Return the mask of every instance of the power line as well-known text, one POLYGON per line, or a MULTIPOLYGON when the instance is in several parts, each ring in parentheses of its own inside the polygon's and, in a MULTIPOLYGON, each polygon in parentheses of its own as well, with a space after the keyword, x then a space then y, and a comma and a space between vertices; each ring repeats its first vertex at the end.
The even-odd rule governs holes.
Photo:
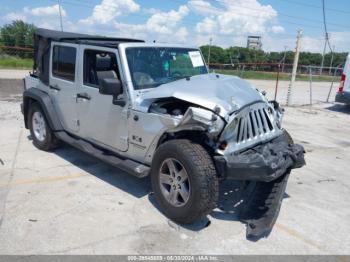
MULTIPOLYGON (((300 2, 293 0, 280 0, 283 1, 293 4, 299 5, 304 7, 308 7, 322 9, 324 8, 321 6, 311 4, 304 2, 300 2)), ((350 11, 346 10, 337 9, 331 8, 327 8, 327 11, 329 11, 341 13, 350 14, 350 11)))
MULTIPOLYGON (((66 0, 61 0, 61 2, 70 5, 88 8, 93 8, 96 6, 84 1, 80 1, 74 0, 77 2, 73 2, 66 0)), ((285 23, 290 24, 301 26, 305 28, 316 28, 321 30, 323 28, 319 26, 302 23, 297 23, 285 20, 280 20, 285 23)), ((322 22, 322 21, 311 19, 300 17, 293 16, 286 14, 281 14, 280 12, 281 15, 292 18, 295 18, 299 20, 303 20, 318 24, 322 22)), ((141 14, 132 13, 127 15, 129 16, 146 17, 148 18, 149 16, 145 14, 141 14)), ((187 18, 189 17, 185 17, 184 16, 183 21, 189 21, 194 23, 198 23, 199 21, 195 19, 187 18)), ((243 7, 239 6, 240 8, 261 12, 261 10, 256 9, 247 7, 243 7)), ((255 16, 259 18, 260 14, 255 15, 253 14, 245 15, 241 14, 239 15, 250 17, 255 16)), ((344 28, 349 29, 349 27, 339 24, 333 24, 333 25, 344 28)), ((171 0, 171 1, 184 4, 186 4, 182 2, 177 0, 171 0)), ((104 5, 107 7, 114 7, 116 6, 110 5, 104 5)), ((213 0, 216 1, 220 2, 220 0, 213 0)), ((53 1, 55 0, 50 0, 53 1)))
MULTIPOLYGON (((286 17, 298 19, 307 21, 319 24, 319 23, 323 22, 320 20, 312 19, 299 16, 295 16, 287 14, 288 13, 278 12, 278 14, 286 17)), ((260 9, 258 9, 244 6, 230 5, 230 7, 236 7, 251 10, 252 10, 256 11, 260 13, 263 11, 260 9)), ((332 23, 328 23, 338 27, 344 27, 349 28, 348 26, 344 26, 343 24, 332 23)), ((221 3, 225 3, 221 0, 209 0, 212 1, 218 2, 221 3)), ((177 0, 173 0, 171 1, 175 1, 177 0)))
POLYGON ((326 13, 325 8, 325 0, 322 0, 323 12, 323 18, 324 28, 326 39, 327 42, 330 50, 332 53, 332 49, 330 44, 328 31, 327 28, 326 15, 325 11, 326 13))
MULTIPOLYGON (((298 16, 294 16, 286 13, 280 12, 277 13, 282 16, 283 16, 300 20, 302 20, 315 23, 318 24, 319 24, 323 21, 314 19, 298 16)), ((239 8, 248 10, 253 11, 260 13, 256 16, 260 16, 261 12, 264 12, 260 9, 244 6, 240 6, 232 4, 230 4, 230 7, 239 8)), ((342 24, 332 23, 328 23, 330 24, 339 27, 341 27, 349 29, 349 26, 346 26, 342 24)), ((171 1, 183 4, 187 4, 186 3, 181 1, 182 0, 169 0, 171 1)), ((223 4, 226 3, 221 0, 208 0, 211 1, 217 2, 223 4)), ((246 16, 253 16, 250 14, 246 16)), ((242 15, 241 13, 240 15, 242 15)))
POLYGON ((328 31, 327 28, 326 16, 325 5, 325 0, 322 0, 322 5, 323 21, 325 37, 324 49, 323 50, 322 58, 320 70, 320 76, 322 73, 324 64, 325 54, 327 45, 327 43, 330 50, 332 54, 332 52, 333 52, 330 44, 328 31))

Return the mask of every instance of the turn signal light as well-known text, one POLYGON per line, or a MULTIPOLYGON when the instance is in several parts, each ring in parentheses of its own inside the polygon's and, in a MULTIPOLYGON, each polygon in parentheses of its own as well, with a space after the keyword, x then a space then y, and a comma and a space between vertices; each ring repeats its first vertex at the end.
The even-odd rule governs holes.
POLYGON ((344 88, 345 80, 346 80, 346 76, 347 75, 343 74, 342 73, 341 80, 338 92, 340 93, 343 92, 344 88))
POLYGON ((221 144, 219 145, 219 149, 221 150, 225 150, 227 148, 228 144, 226 141, 225 141, 221 142, 221 144))

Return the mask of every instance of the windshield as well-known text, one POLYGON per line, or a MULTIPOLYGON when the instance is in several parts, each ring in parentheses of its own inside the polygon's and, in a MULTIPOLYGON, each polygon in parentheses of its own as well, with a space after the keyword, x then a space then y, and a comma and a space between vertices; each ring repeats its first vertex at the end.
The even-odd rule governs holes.
POLYGON ((201 55, 198 49, 176 48, 154 47, 134 47, 126 49, 126 54, 133 84, 135 89, 153 88, 163 84, 200 74, 207 74, 208 72, 201 55))

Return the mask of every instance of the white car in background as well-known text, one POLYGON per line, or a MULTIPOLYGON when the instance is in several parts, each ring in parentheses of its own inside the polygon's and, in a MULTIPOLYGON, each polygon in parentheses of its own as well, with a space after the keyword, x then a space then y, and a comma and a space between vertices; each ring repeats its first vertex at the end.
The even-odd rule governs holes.
POLYGON ((337 102, 344 103, 350 105, 350 52, 349 54, 346 61, 342 76, 341 75, 341 80, 338 92, 337 92, 335 100, 337 102))

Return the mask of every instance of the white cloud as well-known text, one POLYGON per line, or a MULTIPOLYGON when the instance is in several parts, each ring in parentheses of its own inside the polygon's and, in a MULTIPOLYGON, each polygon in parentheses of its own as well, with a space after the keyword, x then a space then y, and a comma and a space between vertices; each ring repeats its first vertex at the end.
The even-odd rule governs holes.
POLYGON ((78 21, 86 25, 101 24, 106 24, 112 21, 119 16, 127 14, 132 13, 138 12, 140 10, 140 6, 132 0, 102 0, 101 4, 94 6, 93 12, 91 16, 85 19, 78 21))
POLYGON ((271 27, 271 32, 276 33, 281 33, 285 32, 285 31, 284 27, 278 25, 276 26, 277 25, 271 27))
MULTIPOLYGON (((194 39, 195 43, 198 45, 208 44, 210 36, 213 38, 215 43, 224 47, 226 47, 234 45, 245 46, 247 34, 256 34, 262 36, 265 42, 265 36, 271 34, 284 33, 284 28, 277 23, 278 12, 270 5, 263 5, 257 0, 218 0, 214 1, 204 0, 191 0, 188 4, 191 10, 204 17, 202 20, 196 24, 195 31, 197 34, 194 39)), ((283 44, 281 48, 283 49, 283 44)))
MULTIPOLYGON (((58 16, 59 14, 59 6, 60 5, 56 4, 55 5, 43 7, 31 8, 33 9, 26 7, 22 11, 26 14, 36 16, 58 16)), ((66 12, 61 6, 61 13, 64 18, 66 16, 66 12)))
POLYGON ((172 10, 168 12, 163 12, 157 13, 153 15, 147 20, 146 25, 147 30, 163 34, 170 34, 174 31, 173 30, 182 19, 188 14, 189 10, 187 6, 183 5, 179 7, 178 11, 172 10))
POLYGON ((188 3, 189 8, 193 11, 197 13, 202 15, 215 14, 219 14, 220 12, 221 11, 217 8, 211 5, 212 4, 208 2, 203 0, 190 0, 188 3))
POLYGON ((249 34, 247 33, 261 34, 266 31, 266 24, 277 16, 277 12, 269 5, 261 5, 258 1, 254 0, 222 0, 221 3, 225 9, 217 17, 218 22, 220 26, 220 32, 224 34, 249 34))
POLYGON ((156 8, 144 8, 142 11, 146 14, 151 14, 151 15, 161 12, 161 10, 156 8))
POLYGON ((217 31, 218 25, 217 21, 213 19, 206 17, 204 20, 198 23, 197 22, 196 28, 196 32, 203 34, 212 34, 217 31))
POLYGON ((183 43, 187 41, 188 34, 189 34, 186 28, 184 27, 182 27, 177 30, 174 35, 178 42, 182 42, 183 43))
POLYGON ((188 6, 182 5, 176 10, 171 10, 167 12, 158 12, 150 16, 148 20, 143 24, 137 24, 115 23, 114 27, 118 30, 118 34, 122 36, 127 37, 145 38, 152 41, 155 40, 163 42, 185 42, 187 39, 189 33, 186 27, 182 27, 178 28, 178 26, 183 19, 189 12, 188 6))
POLYGON ((27 19, 26 15, 21 12, 11 12, 9 13, 4 16, 4 20, 8 21, 19 20, 26 21, 27 19))
MULTIPOLYGON (((39 20, 44 17, 45 17, 45 19, 52 17, 58 17, 59 15, 59 6, 60 5, 56 4, 51 6, 46 6, 34 8, 24 7, 21 11, 15 12, 11 12, 4 16, 4 19, 8 21, 17 20, 21 20, 26 21, 39 19, 39 20)), ((66 11, 65 9, 61 7, 61 12, 63 17, 66 17, 66 11)), ((38 26, 42 26, 41 23, 38 23, 38 26)))

